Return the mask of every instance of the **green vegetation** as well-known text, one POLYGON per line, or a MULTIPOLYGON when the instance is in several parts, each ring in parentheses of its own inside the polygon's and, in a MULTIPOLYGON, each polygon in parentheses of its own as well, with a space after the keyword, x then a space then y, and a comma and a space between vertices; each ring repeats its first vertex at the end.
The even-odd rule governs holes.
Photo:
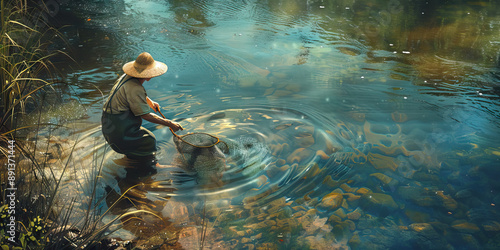
POLYGON ((66 202, 58 200, 62 182, 69 174, 69 170, 74 161, 73 153, 79 141, 75 141, 64 157, 58 156, 54 159, 49 151, 53 143, 49 140, 41 147, 39 141, 43 139, 37 135, 42 131, 48 131, 50 139, 53 129, 64 125, 55 123, 43 123, 42 113, 48 113, 41 109, 53 100, 61 100, 64 95, 57 89, 65 84, 59 80, 57 67, 50 61, 55 55, 69 56, 62 51, 51 48, 55 39, 64 42, 63 36, 41 18, 40 10, 29 6, 27 1, 19 0, 0 0, 0 21, 1 25, 0 42, 0 80, 1 84, 0 101, 0 165, 10 167, 7 172, 4 167, 1 173, 0 236, 0 245, 2 249, 63 249, 86 248, 100 245, 114 222, 125 217, 133 218, 138 213, 148 212, 139 210, 119 215, 107 224, 100 223, 109 210, 103 214, 99 207, 105 197, 98 198, 97 191, 103 160, 93 155, 90 174, 83 179, 89 189, 85 189, 83 184, 79 183, 82 193, 83 200, 72 199, 66 202), (60 160, 60 169, 54 170, 50 165, 50 160, 60 160), (38 122, 27 124, 22 123, 24 116, 38 122), (77 222, 71 222, 76 213, 82 219, 77 222), (76 211, 77 204, 84 204, 76 211), (29 138, 29 133, 35 137, 29 138))

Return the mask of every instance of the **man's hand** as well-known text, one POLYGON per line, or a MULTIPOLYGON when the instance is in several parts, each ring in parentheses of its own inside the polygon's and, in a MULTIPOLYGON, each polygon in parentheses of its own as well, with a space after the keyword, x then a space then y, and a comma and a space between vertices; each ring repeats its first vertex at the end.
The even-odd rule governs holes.
POLYGON ((152 106, 151 108, 156 112, 160 110, 160 106, 159 103, 158 103, 154 101, 152 101, 152 106))
POLYGON ((157 115, 153 113, 149 113, 147 114, 141 115, 141 118, 150 122, 166 126, 170 127, 174 132, 179 130, 183 130, 183 128, 179 123, 160 117, 157 115))
POLYGON ((151 108, 156 112, 160 110, 160 105, 156 102, 152 100, 148 97, 146 97, 146 100, 148 104, 150 107, 151 108))
POLYGON ((179 130, 183 130, 183 128, 180 124, 176 122, 170 121, 171 125, 168 126, 175 132, 179 130))

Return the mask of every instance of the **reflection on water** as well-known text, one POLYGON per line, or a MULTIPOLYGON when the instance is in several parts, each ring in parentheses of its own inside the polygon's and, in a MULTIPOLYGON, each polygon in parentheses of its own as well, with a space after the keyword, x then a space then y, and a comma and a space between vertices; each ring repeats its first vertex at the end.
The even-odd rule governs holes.
MULTIPOLYGON (((66 70, 70 82, 78 84, 80 97, 90 108, 88 120, 98 122, 102 97, 108 93, 123 64, 134 59, 141 51, 148 51, 158 60, 168 64, 169 72, 145 84, 148 95, 162 106, 164 115, 179 120, 187 132, 205 132, 221 138, 228 146, 228 152, 212 152, 213 159, 201 157, 189 162, 176 147, 169 130, 144 123, 159 140, 158 166, 133 166, 112 152, 103 153, 103 140, 95 150, 104 160, 102 193, 108 203, 101 205, 115 210, 103 220, 112 221, 121 212, 142 209, 152 212, 121 218, 124 227, 109 236, 150 246, 223 248, 320 249, 343 248, 379 249, 396 248, 497 248, 500 243, 499 174, 500 149, 498 144, 499 124, 498 46, 500 42, 498 7, 493 1, 466 2, 392 1, 170 1, 123 1, 91 1, 66 3, 65 10, 87 21, 64 29, 74 46, 79 68, 66 70), (112 206, 123 195, 118 205, 112 206)), ((102 139, 96 131, 95 140, 102 139)))

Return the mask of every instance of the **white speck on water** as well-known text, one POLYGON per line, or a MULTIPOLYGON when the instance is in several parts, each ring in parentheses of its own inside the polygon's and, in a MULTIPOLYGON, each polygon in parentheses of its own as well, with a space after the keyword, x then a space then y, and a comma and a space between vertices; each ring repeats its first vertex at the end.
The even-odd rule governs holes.
POLYGON ((176 79, 180 77, 179 76, 177 73, 175 76, 176 79))
POLYGON ((480 96, 484 95, 482 94, 484 93, 479 93, 480 96))
POLYGON ((389 44, 390 47, 391 45, 391 47, 395 45, 393 44, 389 44))
POLYGON ((407 98, 405 95, 404 99, 406 100, 407 98))
POLYGON ((349 7, 345 7, 346 10, 349 10, 351 8, 349 7))
POLYGON ((326 7, 324 6, 318 6, 322 9, 324 9, 326 7))
POLYGON ((216 90, 216 93, 220 93, 220 89, 218 87, 216 90))
POLYGON ((324 100, 327 102, 331 101, 330 100, 330 98, 328 97, 324 100))
POLYGON ((364 76, 361 76, 361 79, 364 79, 364 76))
POLYGON ((392 52, 395 54, 397 54, 397 51, 392 52))
POLYGON ((424 12, 420 13, 423 14, 424 14, 424 12))
POLYGON ((408 51, 403 51, 403 54, 410 54, 410 52, 408 51))

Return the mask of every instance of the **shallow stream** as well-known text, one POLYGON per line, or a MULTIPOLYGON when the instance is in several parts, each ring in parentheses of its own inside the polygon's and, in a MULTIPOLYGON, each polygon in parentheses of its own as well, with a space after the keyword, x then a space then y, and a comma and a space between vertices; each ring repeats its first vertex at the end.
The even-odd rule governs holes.
MULTIPOLYGON (((147 209, 162 217, 167 224, 147 215, 136 221, 132 220, 109 237, 136 241, 140 245, 194 248, 257 249, 404 249, 492 249, 500 247, 500 143, 500 87, 499 83, 500 7, 493 1, 466 2, 462 1, 371 1, 367 0, 311 1, 157 1, 76 1, 60 5, 60 10, 81 22, 63 28, 79 66, 66 67, 67 80, 78 86, 77 95, 86 106, 90 122, 97 126, 84 134, 93 140, 95 153, 105 155, 101 195, 118 196, 137 183, 144 183, 130 198, 132 206, 125 204, 120 209, 147 209), (130 180, 117 160, 121 157, 106 147, 98 127, 103 99, 109 92, 124 63, 134 60, 143 51, 150 52, 155 59, 168 64, 168 72, 144 84, 150 98, 160 103, 164 115, 180 122, 187 132, 203 132, 215 135, 230 145, 224 160, 213 163, 195 177, 175 173, 179 157, 169 129, 144 122, 144 126, 155 134, 159 144, 158 163, 169 167, 156 169, 139 180, 130 180)), ((114 215, 107 215, 104 220, 112 220, 114 215)))

